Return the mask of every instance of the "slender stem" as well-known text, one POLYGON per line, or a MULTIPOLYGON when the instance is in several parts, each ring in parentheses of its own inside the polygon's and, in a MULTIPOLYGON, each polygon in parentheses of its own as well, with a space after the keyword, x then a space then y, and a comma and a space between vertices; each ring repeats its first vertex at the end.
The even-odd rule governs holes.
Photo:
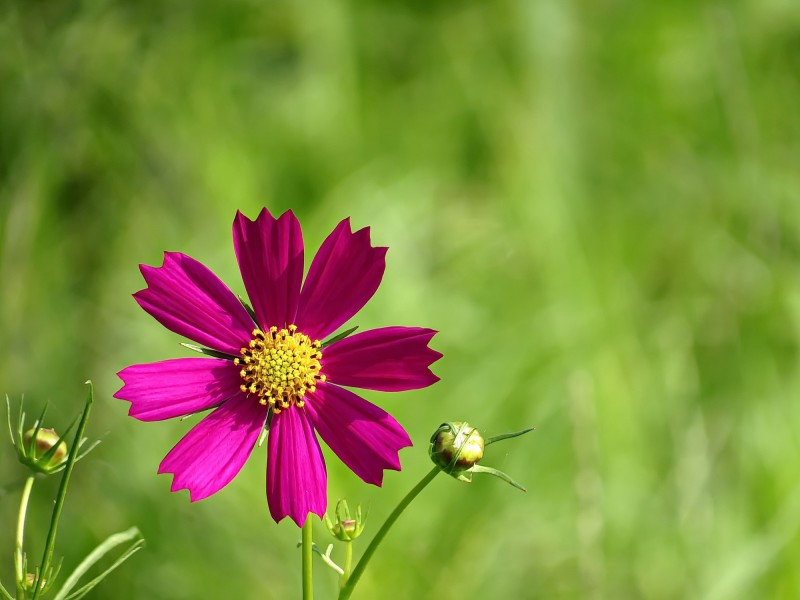
POLYGON ((302 529, 302 588, 303 592, 302 596, 303 600, 313 600, 313 587, 312 566, 313 552, 312 529, 312 522, 309 514, 302 529))
POLYGON ((49 577, 49 571, 54 551, 55 539, 59 521, 63 506, 70 477, 79 452, 80 441, 85 430, 93 400, 93 390, 91 382, 87 382, 89 389, 84 409, 67 460, 63 473, 53 510, 40 568, 35 582, 32 600, 37 600, 42 588, 42 582, 45 577, 49 577))
POLYGON ((28 504, 32 487, 34 482, 35 476, 31 474, 26 480, 23 489, 20 505, 17 525, 15 554, 16 586, 16 594, 18 600, 23 600, 25 595, 24 586, 26 575, 23 563, 24 553, 23 549, 24 537, 24 531, 28 504))
POLYGON ((352 541, 347 541, 345 544, 345 560, 343 569, 343 573, 340 578, 340 589, 345 586, 350 576, 352 567, 353 544, 352 541))
POLYGON ((347 582, 341 590, 338 597, 339 600, 345 600, 350 597, 356 584, 363 573, 370 559, 383 539, 394 523, 406 508, 415 498, 435 477, 441 471, 438 466, 432 469, 401 501, 384 523, 370 543, 347 582))

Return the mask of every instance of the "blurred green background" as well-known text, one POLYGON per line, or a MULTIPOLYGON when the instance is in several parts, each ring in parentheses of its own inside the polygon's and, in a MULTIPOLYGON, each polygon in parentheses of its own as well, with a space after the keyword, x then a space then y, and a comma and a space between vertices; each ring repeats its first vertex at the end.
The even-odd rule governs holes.
MULTIPOLYGON (((192 422, 141 423, 126 416, 128 404, 111 398, 120 384, 114 373, 130 364, 187 355, 174 336, 141 311, 129 295, 143 286, 137 263, 160 264, 163 249, 183 251, 206 263, 237 292, 243 292, 229 236, 234 212, 296 210, 311 254, 341 217, 371 228, 373 242, 390 247, 384 285, 353 322, 364 328, 398 324, 439 328, 433 345, 446 355, 434 368, 443 380, 430 389, 402 394, 365 394, 405 424, 416 446, 402 452, 403 472, 387 474, 383 490, 364 485, 329 454, 329 497, 370 506, 368 539, 398 500, 429 469, 426 440, 443 420, 467 419, 489 435, 536 424, 535 434, 491 448, 485 460, 529 486, 525 495, 489 477, 467 486, 442 476, 433 482, 390 534, 353 598, 788 598, 800 596, 800 370, 800 5, 794 0, 635 2, 628 0, 358 0, 157 2, 3 0, 0 5, 0 391, 34 409, 51 400, 51 425, 64 427, 83 404, 85 379, 95 380, 97 399, 88 433, 104 442, 75 472, 58 544, 67 571, 104 536, 136 524, 148 546, 89 596, 96 599, 299 598, 299 533, 291 523, 270 521, 264 495, 264 449, 257 450, 239 477, 219 494, 197 504, 169 491, 170 477, 155 475, 160 460, 192 422)), ((0 579, 11 584, 13 527, 24 471, 7 445, 0 456, 0 579)), ((29 526, 32 554, 38 558, 55 481, 35 486, 29 526)), ((335 576, 317 563, 317 596, 334 597, 335 576)), ((315 539, 328 543, 321 525, 315 539)))

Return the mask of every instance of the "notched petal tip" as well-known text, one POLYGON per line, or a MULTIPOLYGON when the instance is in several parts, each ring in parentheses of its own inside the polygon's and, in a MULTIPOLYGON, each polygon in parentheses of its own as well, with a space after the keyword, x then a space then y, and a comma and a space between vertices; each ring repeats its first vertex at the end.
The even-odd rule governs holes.
POLYGON ((251 219, 239 209, 237 209, 234 219, 234 226, 244 221, 250 224, 258 223, 263 220, 268 220, 273 222, 280 221, 283 219, 297 219, 293 209, 288 209, 278 216, 274 216, 266 206, 262 207, 255 219, 251 219))
POLYGON ((243 221, 249 224, 251 224, 263 219, 275 220, 271 213, 266 206, 262 208, 259 213, 255 219, 251 219, 238 208, 234 220, 234 226, 243 221))
POLYGON ((345 386, 396 392, 427 387, 438 381, 439 377, 432 373, 429 367, 443 355, 427 346, 437 331, 423 328, 394 326, 370 330, 350 336, 332 344, 324 351, 323 368, 330 382, 345 386))
POLYGON ((215 492, 207 493, 203 493, 187 484, 183 484, 179 482, 179 475, 177 471, 165 469, 162 463, 157 470, 157 475, 167 475, 171 476, 172 480, 169 487, 171 493, 177 493, 186 490, 188 493, 190 502, 193 503, 206 499, 215 492))
POLYGON ((179 358, 151 363, 132 365, 117 373, 124 385, 113 395, 118 399, 130 402, 129 416, 142 421, 159 421, 196 413, 218 406, 230 399, 241 395, 240 385, 241 381, 238 369, 230 360, 215 358, 179 358))
POLYGON ((362 308, 378 289, 385 270, 386 247, 371 247, 369 227, 363 228, 352 234, 349 218, 342 220, 321 245, 311 264, 301 291, 296 323, 303 332, 315 339, 323 339, 331 334, 362 308))
POLYGON ((239 472, 252 452, 266 419, 266 413, 260 405, 250 402, 244 396, 226 402, 210 413, 187 433, 173 448, 161 462, 157 473, 170 473, 174 475, 171 490, 189 489, 192 502, 208 497, 227 486, 239 472))
POLYGON ((253 222, 239 211, 233 225, 234 249, 242 278, 258 322, 265 329, 273 325, 282 328, 294 322, 302 282, 304 261, 304 248, 301 227, 293 212, 289 210, 276 219, 265 207, 253 222))
POLYGON ((175 252, 165 252, 162 267, 139 265, 147 286, 132 296, 143 309, 170 330, 209 348, 230 354, 237 354, 243 343, 249 339, 253 326, 251 317, 228 287, 207 267, 198 261, 184 254, 175 252))

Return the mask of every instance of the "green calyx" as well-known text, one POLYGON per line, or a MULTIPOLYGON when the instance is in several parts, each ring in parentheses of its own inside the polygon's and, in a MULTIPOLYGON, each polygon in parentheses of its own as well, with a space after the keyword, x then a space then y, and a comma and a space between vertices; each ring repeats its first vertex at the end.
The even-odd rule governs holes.
POLYGON ((483 457, 485 442, 479 431, 465 422, 455 421, 443 423, 434 433, 430 441, 429 454, 433 462, 446 473, 463 481, 469 481, 472 479, 463 474, 477 464, 483 457))
POLYGON ((34 427, 25 432, 23 436, 23 448, 27 454, 27 457, 45 471, 54 469, 63 463, 67 455, 67 446, 64 440, 53 429, 45 428, 38 429, 34 427))
POLYGON ((523 491, 527 491, 523 486, 501 471, 477 464, 484 456, 485 447, 495 442, 516 437, 533 430, 533 427, 517 432, 498 435, 485 440, 477 429, 465 422, 455 421, 444 423, 435 431, 430 440, 429 453, 431 459, 441 470, 460 481, 471 482, 474 473, 483 473, 495 476, 515 487, 523 491))
POLYGON ((351 516, 346 500, 341 499, 337 502, 332 520, 326 512, 325 517, 325 524, 330 533, 338 540, 348 542, 352 541, 361 535, 365 525, 366 515, 362 514, 361 505, 357 507, 355 515, 351 516))
MULTIPOLYGON (((48 404, 44 405, 42 412, 31 428, 25 429, 25 413, 21 401, 16 425, 12 424, 10 400, 6 395, 9 435, 17 453, 18 460, 34 472, 49 475, 62 471, 66 465, 69 449, 66 438, 76 423, 77 419, 60 435, 53 429, 42 427, 47 412, 48 404)), ((80 460, 100 442, 96 441, 84 449, 86 438, 81 438, 78 442, 79 453, 76 460, 80 460)))

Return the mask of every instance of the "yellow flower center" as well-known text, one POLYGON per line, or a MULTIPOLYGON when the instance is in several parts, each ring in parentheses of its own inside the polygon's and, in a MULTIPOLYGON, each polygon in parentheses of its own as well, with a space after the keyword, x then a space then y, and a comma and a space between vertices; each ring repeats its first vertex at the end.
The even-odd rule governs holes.
POLYGON ((312 341, 308 336, 297 332, 296 325, 291 325, 286 329, 279 330, 273 325, 267 334, 259 329, 252 330, 253 338, 247 347, 240 349, 241 357, 234 360, 235 364, 241 366, 240 375, 243 381, 240 387, 243 392, 258 396, 260 404, 270 406, 275 414, 294 405, 302 408, 304 404, 303 398, 306 392, 315 392, 317 381, 325 381, 325 375, 320 374, 322 354, 320 350, 321 344, 320 340, 312 341))

